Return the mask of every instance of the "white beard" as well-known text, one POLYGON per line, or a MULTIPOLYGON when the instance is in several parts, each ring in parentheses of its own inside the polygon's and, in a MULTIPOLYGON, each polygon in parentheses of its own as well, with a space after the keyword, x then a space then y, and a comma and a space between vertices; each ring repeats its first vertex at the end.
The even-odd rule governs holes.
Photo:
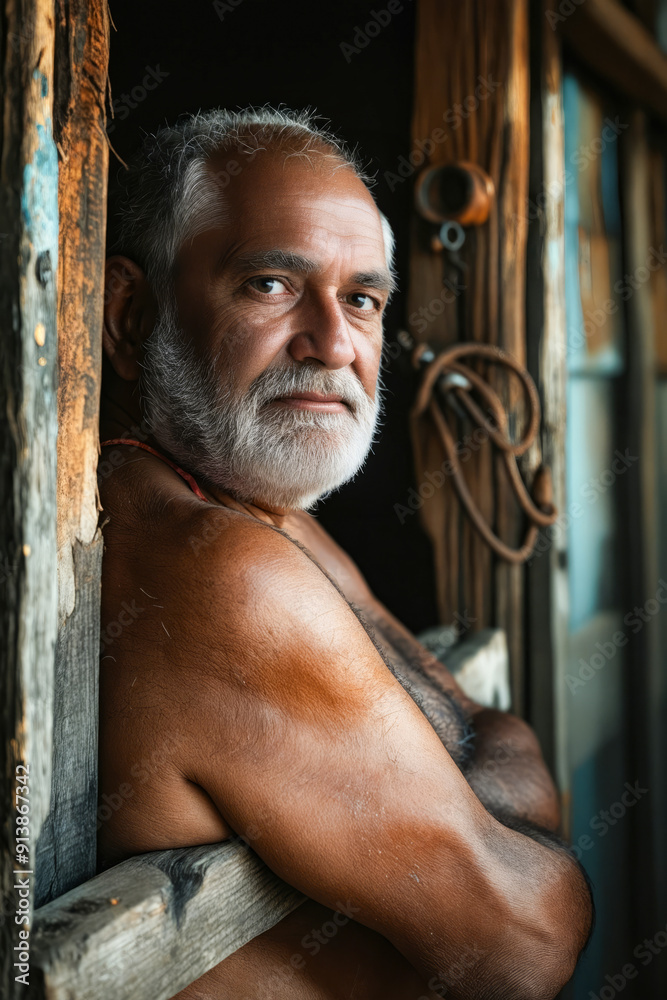
POLYGON ((213 365, 202 363, 177 326, 172 308, 166 308, 145 345, 141 390, 146 422, 155 439, 184 467, 242 501, 256 501, 276 508, 309 509, 318 499, 352 479, 361 468, 371 448, 380 413, 380 384, 373 402, 357 378, 349 369, 331 370, 295 361, 289 368, 269 368, 255 379, 245 394, 235 393, 232 369, 225 384, 216 374, 213 365), (328 413, 285 407, 267 407, 268 402, 297 391, 340 395, 347 406, 345 412, 328 413))

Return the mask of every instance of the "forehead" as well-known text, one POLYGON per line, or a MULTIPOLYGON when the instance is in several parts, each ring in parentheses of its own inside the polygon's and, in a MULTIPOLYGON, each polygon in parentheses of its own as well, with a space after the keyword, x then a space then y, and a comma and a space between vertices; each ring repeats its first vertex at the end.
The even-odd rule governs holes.
POLYGON ((369 191, 351 167, 316 153, 311 161, 301 156, 286 156, 279 152, 260 150, 252 156, 217 153, 208 162, 207 169, 223 223, 219 230, 230 246, 230 252, 269 245, 298 252, 306 249, 325 266, 335 260, 342 264, 347 260, 353 267, 386 265, 386 255, 380 215, 369 191))

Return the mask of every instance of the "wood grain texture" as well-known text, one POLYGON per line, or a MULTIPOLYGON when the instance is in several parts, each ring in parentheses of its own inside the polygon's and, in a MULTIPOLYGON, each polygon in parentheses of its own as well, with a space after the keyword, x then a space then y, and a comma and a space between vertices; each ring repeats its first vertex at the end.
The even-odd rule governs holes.
POLYGON ((559 0, 546 0, 533 11, 535 47, 533 60, 532 143, 529 200, 534 209, 528 244, 527 363, 539 391, 542 410, 541 447, 544 461, 551 468, 554 502, 561 514, 560 525, 543 533, 534 558, 528 561, 526 585, 527 659, 530 666, 526 711, 537 733, 546 761, 556 775, 563 798, 564 830, 569 828, 568 814, 570 771, 568 752, 568 690, 564 678, 568 668, 567 640, 569 607, 566 557, 567 551, 565 436, 566 428, 567 336, 565 296, 565 234, 564 230, 565 170, 561 37, 549 27, 548 13, 557 12, 559 0))
POLYGON ((104 104, 107 82, 109 31, 106 5, 89 0, 58 0, 56 7, 56 84, 54 108, 54 133, 60 157, 59 197, 58 340, 58 474, 57 531, 58 557, 58 638, 56 650, 56 686, 51 813, 40 838, 37 868, 37 906, 94 875, 97 795, 97 725, 100 591, 102 536, 97 529, 98 509, 96 477, 101 360, 101 340, 105 251, 107 155, 104 104))
MULTIPOLYGON (((14 779, 16 766, 24 761, 30 769, 30 871, 34 866, 34 847, 49 809, 55 645, 57 625, 56 584, 56 362, 56 272, 58 259, 57 158, 52 126, 54 31, 53 5, 45 0, 9 1, 3 4, 0 56, 2 99, 0 106, 0 435, 0 617, 0 706, 3 734, 0 761, 3 919, 0 931, 0 995, 7 1000, 26 994, 24 985, 15 981, 13 950, 19 939, 14 917, 19 899, 15 885, 15 810, 14 779)), ((34 877, 30 875, 30 905, 34 903, 34 877)))
POLYGON ((228 843, 146 854, 125 861, 36 911, 33 943, 35 967, 40 970, 41 981, 35 994, 53 1000, 125 1000, 167 1000, 250 940, 276 924, 305 900, 302 895, 276 877, 241 840, 228 843))
POLYGON ((93 875, 96 869, 97 750, 99 627, 100 585, 102 546, 97 544, 85 545, 77 541, 74 547, 74 568, 79 598, 65 625, 59 629, 56 654, 54 704, 51 806, 39 839, 35 865, 36 881, 36 906, 54 898, 93 875))
MULTIPOLYGON (((530 141, 529 21, 527 0, 516 0, 509 9, 506 102, 502 140, 498 142, 496 155, 502 158, 497 185, 498 198, 499 320, 498 341, 521 364, 526 364, 526 251, 528 228, 528 192, 530 141)), ((507 563, 495 558, 494 624, 506 631, 508 644, 513 710, 522 716, 525 711, 524 674, 525 668, 524 566, 507 563)), ((496 519, 498 535, 517 548, 522 542, 525 524, 499 455, 495 455, 494 494, 496 498, 496 519)), ((516 381, 493 380, 504 402, 514 434, 520 433, 526 421, 525 405, 516 381)), ((524 476, 530 483, 540 461, 539 448, 519 462, 524 476)))
MULTIPOLYGON (((467 228, 458 273, 448 256, 431 252, 426 223, 415 218, 410 258, 409 329, 415 339, 440 347, 465 340, 503 346, 522 364, 526 358, 525 304, 526 290, 526 247, 528 228, 529 92, 528 0, 472 0, 468 3, 421 0, 418 4, 411 162, 421 169, 462 160, 477 162, 492 178, 497 193, 486 224, 467 228), (443 296, 443 277, 458 278, 458 293, 443 296)), ((475 619, 474 628, 496 625, 506 630, 512 667, 515 708, 521 712, 523 684, 523 569, 497 561, 462 512, 455 493, 448 484, 422 505, 422 518, 434 546, 441 621, 451 622, 456 613, 475 619)), ((476 505, 505 541, 517 545, 524 531, 523 517, 488 443, 472 447, 464 463, 464 474, 476 505)), ((515 383, 489 375, 510 413, 510 426, 521 430, 524 405, 515 383)), ((529 483, 541 459, 537 446, 522 465, 529 483)), ((473 428, 467 423, 459 424, 459 441, 463 444, 473 428)), ((431 471, 438 467, 438 450, 434 447, 431 471)))

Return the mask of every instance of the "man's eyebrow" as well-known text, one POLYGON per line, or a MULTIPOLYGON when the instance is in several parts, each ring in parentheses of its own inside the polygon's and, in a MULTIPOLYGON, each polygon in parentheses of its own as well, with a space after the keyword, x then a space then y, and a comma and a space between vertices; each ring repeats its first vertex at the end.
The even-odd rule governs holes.
MULTIPOLYGON (((285 270, 305 274, 314 273, 318 268, 318 263, 314 260, 296 252, 276 248, 267 250, 249 251, 236 255, 230 262, 230 267, 235 271, 242 273, 249 273, 266 269, 271 270, 285 270)), ((386 292, 391 295, 396 289, 397 284, 389 269, 380 268, 355 273, 351 277, 351 283, 386 292)))
POLYGON ((295 252, 278 249, 271 249, 263 251, 250 251, 236 255, 230 263, 231 269, 244 273, 248 273, 265 269, 278 270, 287 270, 305 274, 311 273, 317 269, 317 263, 313 260, 295 252))
POLYGON ((364 271, 355 273, 351 278, 352 283, 375 289, 381 291, 385 291, 390 295, 397 289, 397 283, 391 272, 387 269, 380 268, 376 270, 364 271))

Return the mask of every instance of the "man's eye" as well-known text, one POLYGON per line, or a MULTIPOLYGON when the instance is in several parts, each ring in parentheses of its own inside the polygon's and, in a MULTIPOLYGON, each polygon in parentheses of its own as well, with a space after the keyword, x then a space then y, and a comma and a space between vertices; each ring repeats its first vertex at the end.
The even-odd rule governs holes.
POLYGON ((277 278, 269 277, 259 277, 250 280, 248 284, 256 290, 266 294, 279 294, 287 289, 286 284, 277 278))
POLYGON ((353 293, 348 296, 348 299, 352 305, 364 311, 371 311, 376 308, 376 301, 370 296, 364 293, 353 293))

